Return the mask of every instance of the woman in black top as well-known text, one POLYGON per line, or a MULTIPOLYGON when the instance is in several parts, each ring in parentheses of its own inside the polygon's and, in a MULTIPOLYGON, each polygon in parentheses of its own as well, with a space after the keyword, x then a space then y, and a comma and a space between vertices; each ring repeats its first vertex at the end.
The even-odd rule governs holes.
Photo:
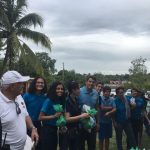
POLYGON ((77 96, 78 97, 80 93, 80 91, 79 84, 77 82, 73 81, 71 82, 70 82, 68 86, 68 90, 69 94, 66 101, 66 109, 65 116, 67 123, 67 127, 68 129, 66 137, 67 138, 66 142, 67 140, 67 149, 72 150, 78 150, 79 144, 78 142, 79 136, 80 133, 78 132, 80 131, 79 128, 79 123, 80 119, 84 118, 88 118, 89 116, 89 114, 87 113, 82 113, 81 115, 81 108, 78 102, 77 96))

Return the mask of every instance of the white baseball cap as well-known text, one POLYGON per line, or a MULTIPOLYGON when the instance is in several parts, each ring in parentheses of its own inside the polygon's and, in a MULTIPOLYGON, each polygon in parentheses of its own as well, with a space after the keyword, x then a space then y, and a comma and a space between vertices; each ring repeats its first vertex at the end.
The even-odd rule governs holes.
POLYGON ((8 71, 4 73, 1 79, 2 80, 2 84, 10 84, 20 82, 25 82, 29 80, 31 78, 28 76, 22 76, 19 72, 12 70, 10 71, 8 71))

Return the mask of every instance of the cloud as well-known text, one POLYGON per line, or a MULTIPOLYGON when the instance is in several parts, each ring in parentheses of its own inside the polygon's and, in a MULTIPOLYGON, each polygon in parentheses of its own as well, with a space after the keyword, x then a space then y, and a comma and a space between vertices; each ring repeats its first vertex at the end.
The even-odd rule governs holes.
MULTIPOLYGON (((90 73, 98 72, 109 73, 113 74, 118 73, 128 73, 128 69, 130 66, 130 61, 140 56, 148 59, 147 65, 149 62, 149 52, 150 46, 149 42, 150 20, 150 0, 144 0, 140 1, 134 0, 71 0, 37 0, 34 4, 32 0, 28 0, 29 4, 29 11, 39 13, 45 20, 43 29, 38 28, 38 32, 39 31, 43 32, 49 36, 52 42, 52 53, 49 55, 57 60, 56 64, 57 70, 62 69, 62 64, 64 61, 66 69, 72 70, 73 69, 78 72, 85 73, 92 72, 90 73)), ((31 42, 30 44, 32 48, 39 51, 43 51, 42 47, 35 47, 31 42)))

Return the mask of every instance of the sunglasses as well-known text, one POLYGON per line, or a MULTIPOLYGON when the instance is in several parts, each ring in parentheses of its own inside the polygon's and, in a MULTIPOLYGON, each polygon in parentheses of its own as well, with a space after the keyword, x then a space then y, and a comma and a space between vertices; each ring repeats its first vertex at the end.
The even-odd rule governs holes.
POLYGON ((16 106, 16 113, 19 115, 21 112, 21 110, 18 103, 16 102, 14 102, 16 106))

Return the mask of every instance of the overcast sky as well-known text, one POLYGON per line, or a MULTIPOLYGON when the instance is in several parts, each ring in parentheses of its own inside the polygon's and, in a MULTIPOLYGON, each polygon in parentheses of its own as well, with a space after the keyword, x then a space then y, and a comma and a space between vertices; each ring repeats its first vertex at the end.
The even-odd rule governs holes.
MULTIPOLYGON (((52 52, 50 53, 50 57, 56 59, 56 67, 58 71, 62 68, 63 61, 65 65, 65 69, 70 70, 74 70, 80 73, 91 73, 100 72, 106 74, 121 74, 128 73, 128 70, 131 65, 132 60, 141 56, 148 59, 146 65, 148 69, 148 72, 150 72, 150 57, 149 53, 150 47, 150 0, 38 0, 34 1, 32 0, 28 0, 28 12, 35 12, 42 16, 44 20, 44 25, 42 29, 38 29, 38 31, 43 32, 49 37, 52 42, 52 52)), ((30 44, 32 49, 39 51, 47 51, 41 47, 37 47, 36 48, 34 44, 30 44)))

